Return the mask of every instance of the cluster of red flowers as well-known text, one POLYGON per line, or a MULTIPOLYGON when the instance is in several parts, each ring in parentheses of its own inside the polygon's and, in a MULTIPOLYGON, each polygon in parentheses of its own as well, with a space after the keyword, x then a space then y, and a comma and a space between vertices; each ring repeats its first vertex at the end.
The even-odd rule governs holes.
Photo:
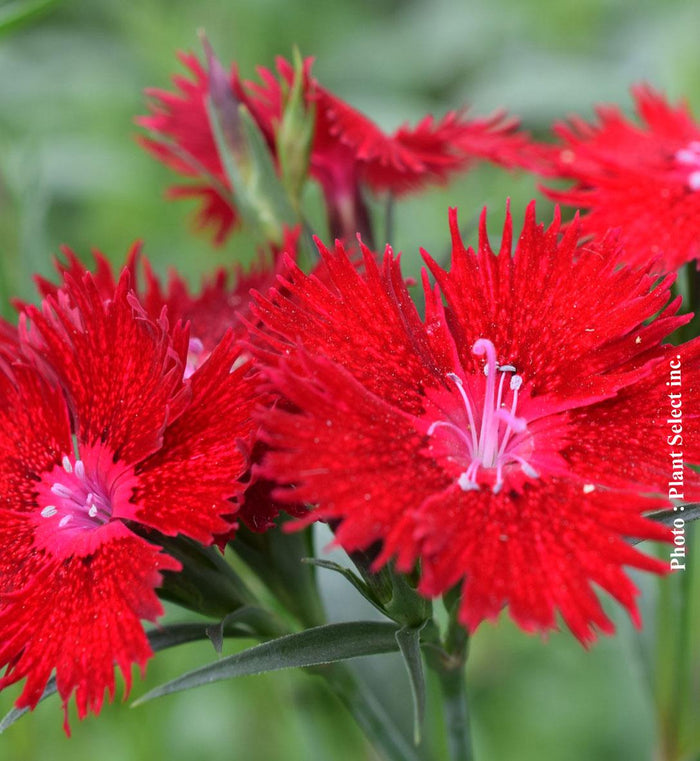
MULTIPOLYGON (((312 275, 297 266, 293 234, 248 273, 220 271, 195 298, 177 274, 163 287, 135 247, 118 278, 99 254, 93 275, 67 250, 58 285, 39 279, 41 306, 21 305, 19 325, 0 324, 0 546, 0 664, 6 666, 0 689, 27 678, 17 706, 35 706, 53 672, 64 704, 75 694, 79 715, 99 711, 106 688, 113 695, 115 663, 129 685, 132 663, 143 667, 151 653, 140 619, 154 621, 163 613, 155 589, 182 565, 159 546, 158 536, 185 536, 209 546, 233 537, 239 518, 256 531, 273 527, 280 502, 297 516, 296 528, 320 519, 333 521, 337 542, 349 552, 382 543, 374 568, 393 561, 401 573, 420 567, 419 593, 435 598, 461 583, 460 622, 470 631, 507 609, 525 631, 548 631, 562 618, 583 644, 614 628, 592 589, 595 584, 616 598, 638 623, 634 589, 625 565, 663 574, 667 565, 634 549, 625 538, 667 540, 668 531, 643 515, 664 506, 669 467, 666 431, 669 362, 682 366, 688 431, 700 415, 700 339, 675 347, 663 340, 688 320, 670 294, 674 268, 696 256, 700 237, 700 130, 685 107, 673 108, 646 87, 634 92, 645 125, 634 126, 615 109, 601 109, 599 127, 576 120, 555 128, 560 146, 536 146, 503 114, 472 120, 459 111, 387 134, 313 79, 309 60, 303 64, 303 98, 315 118, 308 171, 324 190, 331 230, 341 238, 332 251, 319 244, 322 261, 312 275), (450 213, 452 264, 446 270, 424 252, 424 315, 418 312, 391 247, 379 258, 363 245, 360 265, 343 247, 363 225, 362 194, 367 190, 398 195, 443 180, 478 159, 533 168, 548 176, 574 179, 574 187, 547 193, 589 212, 565 225, 538 225, 533 202, 515 246, 509 214, 497 254, 490 246, 483 214, 476 249, 463 246, 454 209, 450 213)), ((208 74, 193 56, 182 56, 194 79, 176 78, 177 94, 152 90, 153 114, 138 121, 153 133, 142 141, 154 155, 194 182, 172 192, 203 199, 201 218, 222 242, 236 224, 235 194, 220 158, 207 110, 208 74)), ((259 85, 230 74, 230 96, 249 110, 272 152, 295 70, 280 59, 277 76, 261 68, 259 85)), ((687 435, 683 447, 685 462, 700 463, 700 437, 687 435)), ((685 497, 698 495, 699 475, 686 468, 685 497)))

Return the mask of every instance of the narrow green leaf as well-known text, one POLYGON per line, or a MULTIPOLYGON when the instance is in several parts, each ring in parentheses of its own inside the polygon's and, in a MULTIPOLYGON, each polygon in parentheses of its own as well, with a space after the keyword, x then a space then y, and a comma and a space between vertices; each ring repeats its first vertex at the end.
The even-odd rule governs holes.
POLYGON ((224 637, 243 636, 260 639, 260 632, 271 632, 271 615, 261 608, 254 606, 245 606, 225 616, 220 622, 206 626, 206 632, 217 653, 221 655, 224 637), (231 631, 243 633, 231 635, 231 631))
POLYGON ((323 559, 313 558, 310 557, 301 559, 304 563, 336 572, 340 574, 350 582, 360 594, 378 610, 384 614, 387 614, 384 608, 370 589, 352 570, 337 563, 323 559))
MULTIPOLYGON (((6 714, 0 722, 0 734, 17 721, 22 716, 30 710, 27 708, 13 708, 6 714)), ((39 701, 40 702, 54 694, 57 690, 56 681, 54 677, 51 677, 39 701)))
POLYGON ((32 20, 51 9, 52 6, 57 4, 58 0, 17 0, 9 3, 0 8, 0 34, 8 32, 17 27, 32 20))
POLYGON ((131 705, 138 705, 161 696, 222 680, 289 668, 315 666, 362 656, 396 651, 398 646, 395 636, 397 629, 396 625, 386 622, 359 621, 324 625, 281 637, 264 643, 196 670, 187 673, 172 681, 152 690, 131 705))
MULTIPOLYGON (((686 503, 677 506, 679 510, 670 509, 654 513, 647 516, 650 519, 670 527, 674 526, 674 520, 681 518, 687 523, 700 519, 700 502, 686 503)), ((629 538, 629 543, 633 545, 640 543, 643 539, 633 538, 629 538)))
POLYGON ((419 745, 421 741, 425 707, 425 680, 420 643, 421 632, 426 622, 416 627, 405 626, 394 634, 405 663, 411 687, 414 711, 414 744, 419 745))

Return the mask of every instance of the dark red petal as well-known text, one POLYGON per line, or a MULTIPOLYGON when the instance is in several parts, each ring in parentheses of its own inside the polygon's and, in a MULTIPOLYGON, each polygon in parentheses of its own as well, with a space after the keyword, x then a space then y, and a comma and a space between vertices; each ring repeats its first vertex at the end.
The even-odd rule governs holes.
MULTIPOLYGON (((190 322, 190 336, 200 341, 206 354, 212 351, 231 327, 240 339, 248 332, 244 322, 250 318, 250 292, 253 288, 265 291, 277 284, 277 276, 283 271, 282 252, 272 247, 262 250, 246 272, 239 264, 229 271, 221 267, 211 275, 204 278, 198 295, 192 294, 186 281, 173 269, 169 274, 167 285, 163 286, 151 269, 147 261, 143 262, 143 285, 139 287, 139 298, 145 309, 152 317, 157 318, 166 306, 169 321, 190 322)), ((282 251, 294 261, 296 257, 296 248, 299 229, 286 230, 285 244, 282 251)))
POLYGON ((136 123, 149 130, 155 137, 141 139, 142 144, 158 158, 179 172, 190 176, 208 173, 225 185, 226 179, 209 122, 206 106, 209 86, 207 74, 195 56, 181 53, 178 57, 190 71, 191 79, 180 76, 172 77, 178 93, 157 89, 146 90, 150 100, 151 115, 137 118, 136 123))
POLYGON ((151 115, 137 118, 136 122, 151 132, 151 137, 138 136, 138 141, 149 153, 178 173, 199 180, 191 185, 177 185, 170 188, 167 195, 171 198, 195 198, 200 200, 201 206, 195 218, 197 227, 213 230, 215 244, 220 245, 238 224, 238 214, 232 202, 232 188, 219 156, 216 140, 211 128, 206 104, 209 91, 209 76, 194 55, 179 54, 180 59, 190 71, 192 79, 178 76, 172 78, 179 92, 173 93, 157 89, 149 90, 151 115))
POLYGON ((227 532, 228 524, 224 518, 233 512, 229 499, 240 494, 246 486, 240 481, 248 467, 247 453, 252 449, 252 441, 258 426, 252 419, 252 409, 262 400, 257 379, 250 372, 250 366, 242 357, 233 335, 230 331, 207 360, 192 376, 192 400, 186 411, 166 429, 161 449, 137 467, 138 485, 134 492, 135 519, 167 535, 181 533, 204 543, 212 543, 213 535, 227 532), (243 362, 240 366, 231 371, 232 364, 243 362))
POLYGON ((665 358, 654 374, 623 390, 613 399, 569 412, 569 443, 564 455, 578 475, 587 482, 674 497, 681 494, 686 501, 700 501, 700 475, 687 468, 680 478, 678 462, 700 464, 700 338, 679 347, 665 346, 665 358), (671 361, 680 374, 680 382, 671 386, 671 361), (668 492, 671 486, 677 486, 676 492, 668 492))
POLYGON ((182 381, 183 367, 181 358, 175 349, 181 342, 177 336, 171 340, 166 320, 152 321, 129 295, 130 275, 124 270, 111 300, 105 301, 91 275, 85 274, 80 282, 68 276, 65 285, 56 296, 45 299, 41 310, 29 305, 27 314, 31 322, 24 327, 22 341, 38 362, 57 377, 63 387, 74 419, 79 441, 91 445, 98 441, 105 442, 118 458, 132 464, 159 448, 165 426, 179 417, 187 402, 187 390, 182 381))
POLYGON ((307 356, 304 375, 296 375, 286 363, 280 371, 269 371, 276 386, 299 412, 275 408, 265 414, 265 440, 272 448, 259 472, 283 484, 294 484, 294 489, 277 491, 277 496, 283 501, 319 505, 308 516, 306 523, 321 518, 344 518, 336 537, 347 550, 361 549, 386 536, 403 513, 416 503, 417 495, 443 491, 452 480, 436 468, 431 460, 420 454, 426 442, 418 430, 414 418, 401 410, 397 404, 386 403, 363 387, 345 370, 323 356, 307 356))

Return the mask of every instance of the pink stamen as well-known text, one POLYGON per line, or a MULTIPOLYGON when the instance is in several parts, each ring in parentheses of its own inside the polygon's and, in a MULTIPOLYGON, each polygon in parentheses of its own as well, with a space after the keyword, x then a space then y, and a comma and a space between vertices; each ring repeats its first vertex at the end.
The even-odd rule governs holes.
POLYGON ((461 378, 454 373, 450 373, 446 376, 454 383, 460 395, 467 415, 469 432, 451 421, 438 420, 432 423, 428 430, 428 436, 442 428, 451 430, 466 445, 461 457, 467 460, 468 465, 457 481, 461 489, 465 491, 480 489, 477 479, 479 469, 495 470, 494 493, 498 493, 504 485, 504 471, 507 466, 515 464, 530 478, 538 478, 537 472, 518 451, 524 440, 523 435, 527 430, 527 420, 516 415, 519 390, 522 385, 522 377, 515 374, 516 368, 511 365, 497 365, 495 345, 489 339, 478 339, 472 349, 474 355, 487 357, 484 372, 486 378, 479 430, 476 424, 478 407, 461 378), (510 409, 506 409, 506 377, 509 373, 508 389, 512 395, 510 409), (496 373, 502 373, 496 390, 496 373))
POLYGON ((60 530, 71 524, 71 530, 79 528, 95 528, 108 522, 112 513, 112 504, 104 486, 98 479, 87 474, 85 465, 81 459, 73 460, 65 455, 62 460, 62 468, 55 468, 51 477, 52 482, 44 493, 52 496, 52 504, 46 505, 40 512, 41 517, 48 520, 55 520, 60 530))

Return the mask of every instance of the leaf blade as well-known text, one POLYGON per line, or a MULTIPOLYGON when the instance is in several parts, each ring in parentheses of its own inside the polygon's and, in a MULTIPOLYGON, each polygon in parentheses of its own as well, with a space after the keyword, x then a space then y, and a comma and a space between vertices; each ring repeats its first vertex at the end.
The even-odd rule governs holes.
POLYGON ((155 698, 221 680, 291 668, 317 666, 362 656, 397 651, 398 645, 395 636, 398 629, 394 624, 386 622, 360 621, 324 625, 279 637, 185 674, 148 692, 131 705, 136 706, 155 698))

